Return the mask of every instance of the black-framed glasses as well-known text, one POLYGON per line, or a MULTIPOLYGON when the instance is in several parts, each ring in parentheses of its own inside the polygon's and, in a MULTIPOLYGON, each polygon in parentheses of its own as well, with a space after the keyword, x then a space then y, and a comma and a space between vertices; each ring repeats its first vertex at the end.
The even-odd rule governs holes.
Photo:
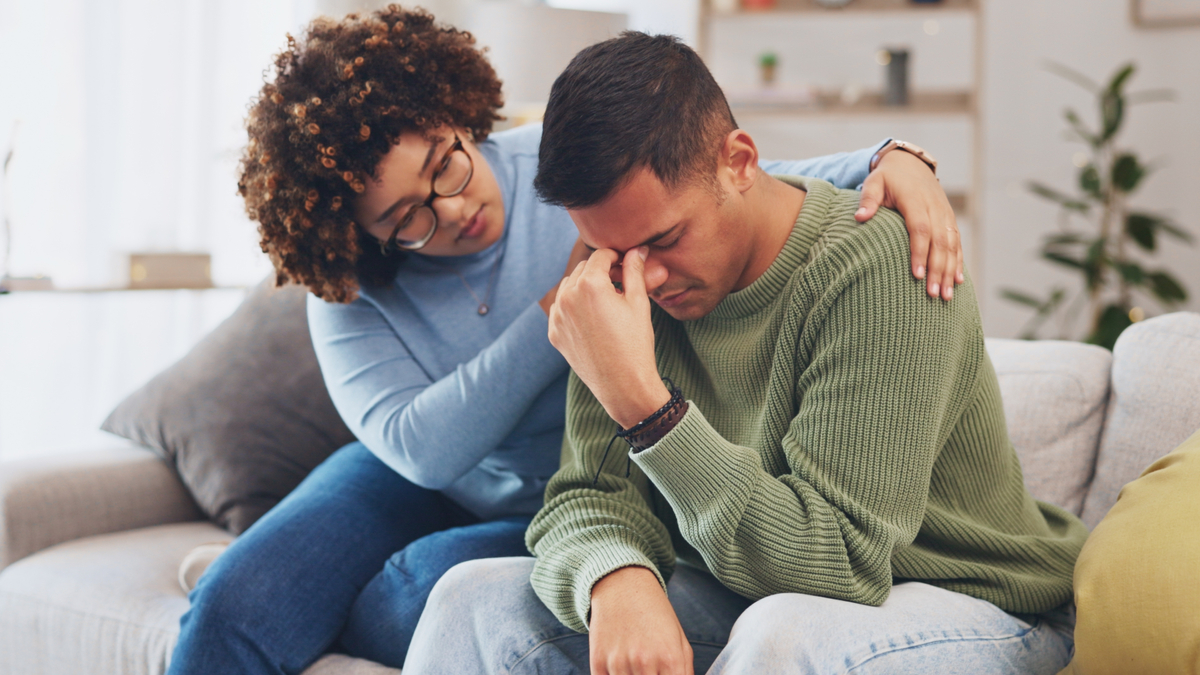
POLYGON ((423 203, 412 206, 393 230, 389 238, 380 244, 381 253, 386 256, 391 249, 417 250, 423 248, 437 232, 438 218, 432 206, 434 200, 441 197, 451 197, 459 195, 467 188, 473 175, 473 161, 465 149, 460 138, 455 133, 455 141, 436 168, 431 179, 431 191, 423 203))

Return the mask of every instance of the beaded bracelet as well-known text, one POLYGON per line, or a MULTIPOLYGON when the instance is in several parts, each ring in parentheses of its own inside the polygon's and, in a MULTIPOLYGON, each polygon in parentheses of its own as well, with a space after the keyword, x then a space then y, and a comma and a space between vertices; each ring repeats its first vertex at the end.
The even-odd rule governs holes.
MULTIPOLYGON (((667 403, 648 417, 628 429, 623 429, 618 425, 617 431, 607 444, 599 466, 593 480, 593 487, 598 483, 598 479, 612 444, 618 438, 624 439, 634 454, 651 447, 664 437, 676 426, 688 409, 688 403, 683 397, 682 391, 668 378, 662 378, 669 388, 671 396, 667 403)), ((627 456, 625 477, 630 476, 630 460, 627 456)))

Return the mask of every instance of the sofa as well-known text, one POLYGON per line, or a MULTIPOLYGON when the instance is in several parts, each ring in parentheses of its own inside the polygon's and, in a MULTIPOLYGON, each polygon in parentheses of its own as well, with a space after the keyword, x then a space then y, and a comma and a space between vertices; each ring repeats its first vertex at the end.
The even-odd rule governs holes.
MULTIPOLYGON (((131 442, 118 442, 74 455, 0 463, 0 675, 155 675, 165 672, 188 601, 178 582, 180 562, 199 545, 230 540, 232 535, 207 520, 173 467, 156 454, 131 442)), ((999 377, 1011 439, 1021 459, 1027 485, 1033 496, 1071 510, 1093 528, 1115 502, 1122 486, 1200 427, 1200 314, 1180 312, 1143 321, 1126 330, 1112 351, 1073 342, 988 339, 987 349, 999 377)), ((399 673, 395 669, 341 655, 329 655, 307 670, 307 674, 399 673)))

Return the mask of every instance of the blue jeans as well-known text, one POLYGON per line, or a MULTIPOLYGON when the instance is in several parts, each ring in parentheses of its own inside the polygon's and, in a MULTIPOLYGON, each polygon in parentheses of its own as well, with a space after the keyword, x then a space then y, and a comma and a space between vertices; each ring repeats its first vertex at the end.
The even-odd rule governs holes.
POLYGON ((229 673, 274 675, 299 673, 332 649, 400 668, 415 626, 433 586, 446 570, 460 562, 481 557, 528 555, 523 542, 528 517, 482 522, 440 493, 415 486, 385 465, 358 442, 339 449, 307 477, 300 486, 236 540, 206 571, 189 597, 192 605, 181 621, 181 634, 168 671, 171 675, 229 673))
MULTIPOLYGON (((693 651, 694 673, 716 675, 800 674, 807 675, 925 675, 941 673, 969 673, 973 675, 1053 675, 1068 663, 1072 648, 1073 611, 1068 607, 1041 616, 1014 616, 983 600, 921 583, 898 583, 883 606, 873 607, 811 595, 778 594, 753 602, 734 594, 708 573, 680 565, 668 585, 668 596, 693 651)), ((586 675, 589 671, 589 638, 566 627, 536 598, 529 581, 534 562, 527 557, 465 562, 446 573, 435 588, 412 641, 403 675, 482 673, 586 675)))

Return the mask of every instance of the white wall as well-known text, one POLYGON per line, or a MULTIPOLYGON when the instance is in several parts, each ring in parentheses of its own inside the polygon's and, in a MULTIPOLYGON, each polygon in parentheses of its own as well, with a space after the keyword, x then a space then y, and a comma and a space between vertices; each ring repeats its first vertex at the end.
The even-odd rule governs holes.
MULTIPOLYGON (((1040 292, 1061 280, 1076 282, 1035 258, 1041 236, 1055 227, 1057 209, 1026 192, 1023 185, 1029 178, 1065 188, 1075 187, 1075 171, 1070 158, 1084 146, 1063 140, 1063 107, 1070 106, 1094 119, 1089 94, 1042 69, 1044 60, 1060 61, 1100 81, 1129 59, 1138 63, 1132 89, 1168 87, 1176 90, 1179 102, 1139 106, 1130 111, 1122 143, 1161 165, 1136 196, 1133 205, 1170 214, 1198 237, 1195 247, 1171 246, 1157 257, 1161 265, 1175 272, 1191 293, 1186 309, 1200 310, 1200 212, 1194 202, 1200 177, 1200 27, 1150 30, 1132 26, 1128 0, 987 0, 985 6, 984 174, 984 287, 978 290, 985 305, 985 331, 994 336, 1014 336, 1029 312, 996 297, 1001 287, 1017 287, 1040 292)), ((1163 311, 1154 304, 1147 304, 1149 315, 1163 311)))

